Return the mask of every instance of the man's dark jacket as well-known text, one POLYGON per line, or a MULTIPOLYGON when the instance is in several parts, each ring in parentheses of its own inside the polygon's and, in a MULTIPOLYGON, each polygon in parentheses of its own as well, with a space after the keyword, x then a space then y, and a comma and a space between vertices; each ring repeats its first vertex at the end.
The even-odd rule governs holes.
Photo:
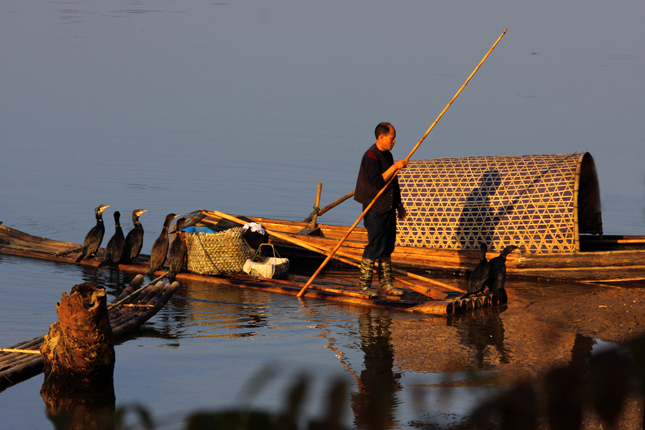
MULTIPOLYGON (((390 151, 380 151, 374 143, 366 152, 362 159, 356 185, 354 199, 360 203, 362 203, 364 208, 371 203, 374 198, 385 185, 382 174, 390 168, 394 163, 393 157, 390 151)), ((395 178, 373 206, 371 209, 381 213, 385 213, 390 210, 399 206, 401 202, 401 196, 398 178, 395 178)))

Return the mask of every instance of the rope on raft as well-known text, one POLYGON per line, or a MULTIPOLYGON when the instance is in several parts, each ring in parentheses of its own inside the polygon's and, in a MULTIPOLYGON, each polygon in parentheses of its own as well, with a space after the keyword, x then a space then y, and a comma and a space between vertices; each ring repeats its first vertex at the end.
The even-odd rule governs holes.
POLYGON ((304 222, 307 223, 311 222, 314 218, 315 216, 319 215, 320 211, 320 208, 317 206, 313 206, 313 210, 306 220, 305 218, 304 222))

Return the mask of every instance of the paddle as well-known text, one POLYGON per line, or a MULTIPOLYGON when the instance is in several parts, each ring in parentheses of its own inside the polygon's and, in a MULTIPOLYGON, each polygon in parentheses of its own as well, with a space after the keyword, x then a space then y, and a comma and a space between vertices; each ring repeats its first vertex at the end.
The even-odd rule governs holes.
MULTIPOLYGON (((397 169, 389 180, 363 212, 328 256, 297 295, 297 297, 302 297, 305 293, 307 289, 341 246, 347 238, 378 199, 388 187, 397 175, 399 170, 397 169)), ((468 83, 472 77, 478 70, 505 34, 508 29, 505 29, 490 49, 469 76, 464 83, 446 106, 425 133, 406 158, 408 161, 434 127, 468 83)))

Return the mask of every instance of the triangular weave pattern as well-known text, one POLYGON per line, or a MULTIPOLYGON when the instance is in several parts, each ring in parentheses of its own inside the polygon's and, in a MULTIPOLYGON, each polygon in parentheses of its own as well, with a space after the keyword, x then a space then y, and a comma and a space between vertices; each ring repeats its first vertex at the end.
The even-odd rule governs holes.
POLYGON ((498 251, 511 244, 519 246, 522 253, 536 254, 549 253, 569 253, 578 251, 578 243, 575 212, 578 208, 576 197, 576 172, 583 154, 545 155, 450 158, 412 161, 399 174, 403 202, 408 212, 407 220, 398 221, 397 245, 462 250, 478 250, 481 242, 486 242, 490 251, 498 251))

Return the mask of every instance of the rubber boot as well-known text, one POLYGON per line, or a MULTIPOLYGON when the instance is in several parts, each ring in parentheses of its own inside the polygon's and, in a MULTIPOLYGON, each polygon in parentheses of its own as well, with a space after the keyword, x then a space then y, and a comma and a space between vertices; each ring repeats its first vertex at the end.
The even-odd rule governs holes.
POLYGON ((379 266, 380 290, 382 294, 389 295, 399 296, 403 295, 403 291, 397 288, 393 284, 392 277, 392 273, 391 256, 381 257, 379 266))
POLYGON ((370 298, 375 298, 379 296, 379 294, 371 289, 373 272, 375 260, 364 258, 361 260, 360 273, 360 278, 359 293, 366 295, 370 298))

